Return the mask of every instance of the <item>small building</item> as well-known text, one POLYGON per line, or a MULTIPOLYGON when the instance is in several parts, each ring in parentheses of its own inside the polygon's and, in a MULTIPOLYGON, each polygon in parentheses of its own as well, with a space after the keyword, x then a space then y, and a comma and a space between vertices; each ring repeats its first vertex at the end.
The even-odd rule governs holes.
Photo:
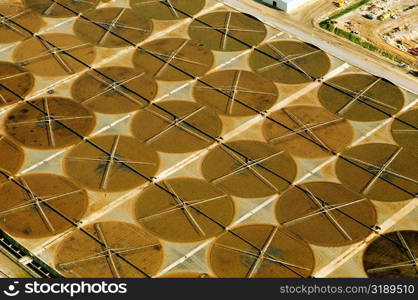
POLYGON ((289 12, 303 5, 312 0, 258 0, 260 1, 275 8, 277 8, 286 12, 289 12))

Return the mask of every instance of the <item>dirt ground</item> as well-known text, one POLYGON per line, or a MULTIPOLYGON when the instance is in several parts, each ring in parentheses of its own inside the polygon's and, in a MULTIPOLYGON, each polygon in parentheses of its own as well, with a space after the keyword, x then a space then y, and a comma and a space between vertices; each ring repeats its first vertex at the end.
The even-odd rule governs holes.
MULTIPOLYGON (((396 19, 389 18, 383 21, 377 20, 378 19, 372 20, 367 19, 363 16, 367 11, 365 10, 358 9, 337 19, 339 27, 344 29, 345 22, 350 21, 354 24, 353 30, 354 29, 359 31, 359 36, 386 51, 402 59, 412 65, 418 66, 418 58, 405 51, 403 51, 388 43, 382 38, 383 34, 391 30, 392 28, 401 27, 407 24, 412 25, 417 22, 417 9, 412 9, 407 12, 402 12, 400 17, 396 19)), ((394 4, 388 6, 391 8, 403 9, 403 7, 413 3, 415 1, 409 1, 405 0, 403 1, 398 1, 399 4, 394 4)), ((410 45, 412 46, 413 42, 411 40, 410 45)), ((369 2, 374 4, 375 1, 369 2)))
POLYGON ((397 241, 403 240, 409 247, 412 253, 417 253, 417 241, 418 233, 413 231, 400 231, 394 232, 385 235, 386 239, 382 237, 377 238, 367 249, 363 258, 365 269, 370 277, 379 278, 403 278, 408 277, 413 278, 417 278, 418 274, 413 266, 408 267, 404 262, 404 268, 392 268, 386 267, 397 264, 401 264, 405 261, 408 261, 410 258, 406 252, 400 251, 396 244, 392 243, 389 239, 397 241))
POLYGON ((320 78, 329 72, 331 63, 326 53, 311 45, 303 43, 288 40, 286 41, 277 41, 265 44, 257 48, 263 52, 254 51, 249 60, 250 66, 255 72, 267 79, 277 82, 288 84, 299 84, 308 82, 315 78, 320 78), (273 57, 281 57, 282 61, 278 62, 273 57), (267 52, 270 56, 265 55, 267 52))
POLYGON ((309 276, 315 263, 311 248, 306 243, 286 232, 284 232, 276 227, 265 224, 255 224, 253 225, 246 225, 235 228, 219 237, 212 246, 209 257, 211 266, 214 271, 219 277, 228 278, 228 277, 239 278, 244 277, 289 278, 301 276, 309 276), (240 234, 244 239, 237 238, 234 234, 240 234))
POLYGON ((308 3, 292 12, 289 13, 292 19, 296 20, 302 24, 307 25, 311 25, 317 21, 321 16, 328 15, 337 9, 332 0, 315 0, 308 3))
POLYGON ((103 244, 98 243, 84 232, 80 230, 72 234, 60 245, 55 261, 56 267, 69 277, 96 277, 108 278, 115 277, 130 278, 143 277, 147 274, 152 275, 156 273, 160 267, 163 259, 163 250, 159 240, 141 228, 131 224, 123 222, 102 222, 89 225, 83 228, 103 244), (139 273, 137 269, 141 270, 139 273))
POLYGON ((321 181, 305 183, 299 188, 292 188, 282 194, 275 208, 276 217, 282 225, 296 235, 314 245, 333 247, 337 246, 353 244, 363 239, 369 234, 367 229, 351 218, 346 216, 349 215, 362 222, 371 226, 375 224, 376 220, 376 213, 372 203, 368 200, 364 201, 358 201, 364 197, 349 190, 342 185, 328 182, 321 181), (320 199, 324 201, 329 205, 333 207, 341 205, 346 205, 340 210, 329 210, 325 213, 321 214, 316 213, 323 208, 323 204, 314 199, 320 199))
MULTIPOLYGON (((401 23, 414 23, 413 19, 416 18, 416 11, 412 10, 407 14, 402 15, 402 18, 396 19, 389 19, 382 22, 378 20, 368 20, 361 15, 364 13, 358 13, 357 10, 355 12, 346 15, 338 19, 339 23, 342 24, 349 19, 356 24, 354 28, 361 33, 361 37, 372 43, 401 58, 412 63, 417 63, 415 57, 386 43, 380 36, 389 29, 397 26, 401 23)), ((335 1, 325 0, 316 0, 309 3, 289 14, 291 18, 305 25, 317 25, 319 21, 333 12, 339 9, 332 3, 335 1)), ((355 2, 353 0, 349 3, 355 2)))
MULTIPOLYGON (((274 208, 281 194, 291 185, 300 186, 311 180, 338 181, 334 163, 339 157, 335 151, 327 151, 336 158, 313 159, 307 155, 302 158, 266 142, 263 132, 263 121, 272 117, 277 110, 287 112, 287 117, 274 123, 283 129, 284 134, 311 130, 309 138, 332 149, 336 146, 327 139, 334 134, 330 130, 341 125, 327 122, 342 119, 320 106, 318 90, 332 79, 361 72, 363 56, 347 47, 341 46, 348 59, 327 50, 335 48, 327 41, 336 40, 343 45, 346 41, 308 24, 301 35, 294 33, 300 28, 292 21, 282 27, 269 27, 258 21, 266 30, 241 24, 250 17, 226 13, 230 9, 212 0, 203 0, 208 4, 200 14, 186 20, 154 21, 152 38, 134 47, 116 50, 94 45, 96 55, 90 70, 63 78, 36 76, 34 91, 26 98, 33 104, 44 92, 46 97, 68 97, 79 77, 94 71, 95 77, 82 90, 93 91, 87 98, 103 96, 111 84, 115 91, 128 95, 120 99, 136 102, 132 96, 140 93, 147 107, 135 114, 116 113, 116 108, 95 114, 96 128, 91 134, 82 132, 83 127, 70 124, 77 115, 64 128, 77 130, 77 144, 56 150, 25 149, 25 162, 17 178, 29 176, 38 172, 58 173, 70 177, 79 188, 68 192, 73 198, 85 189, 89 199, 87 209, 82 216, 72 217, 64 232, 37 238, 19 238, 23 246, 64 276, 123 277, 161 277, 169 272, 175 276, 268 277, 325 277, 338 271, 338 277, 366 277, 360 255, 379 229, 370 225, 381 226, 383 232, 396 225, 398 230, 417 227, 411 212, 418 199, 402 203, 375 203, 365 206, 363 200, 358 204, 335 202, 325 200, 313 201, 308 199, 297 207, 295 200, 284 208, 286 213, 299 209, 296 216, 291 215, 287 220, 320 210, 326 203, 348 205, 346 216, 333 209, 331 215, 341 224, 342 230, 320 215, 318 226, 307 226, 305 233, 313 231, 328 242, 332 238, 339 244, 342 239, 336 230, 346 231, 355 239, 359 237, 350 230, 368 233, 359 250, 344 243, 344 248, 311 247, 294 233, 278 227, 274 208), (184 40, 190 38, 189 31, 195 31, 208 51, 213 51, 213 72, 177 81, 158 78, 158 92, 151 88, 153 95, 144 95, 133 85, 136 74, 114 73, 109 75, 97 71, 112 67, 132 69, 133 55, 146 44, 163 40, 184 40), (278 57, 296 64, 305 73, 324 71, 309 80, 298 83, 291 82, 294 76, 287 73, 290 84, 280 81, 275 82, 251 72, 250 56, 264 45, 290 40, 295 47, 278 48, 278 57), (233 39, 211 27, 227 29, 249 44, 240 52, 233 39), (216 13, 224 17, 204 28, 196 20, 216 13), (294 104, 318 108, 318 114, 310 108, 299 114, 293 110, 294 104), (379 221, 367 217, 374 208, 379 221), (254 41, 258 34, 264 32, 262 41, 254 41), (319 33, 316 41, 305 37, 315 36, 314 29, 319 33), (136 118, 144 112, 150 113, 147 118, 136 118), (158 147, 168 143, 173 144, 171 149, 158 147), (143 121, 135 131, 134 122, 138 120, 143 121), (358 54, 360 63, 350 65, 358 54), (253 43, 245 34, 253 32, 253 43), (298 37, 309 43, 301 46, 298 37), (207 35, 199 34, 199 30, 208 31, 207 35), (145 139, 137 139, 144 132, 145 139), (206 109, 200 110, 203 101, 206 109), (311 60, 317 55, 323 58, 311 60)), ((364 142, 386 142, 393 145, 387 122, 364 123, 347 121, 345 128, 354 130, 353 141, 339 142, 343 149, 364 142)), ((198 51, 177 52, 157 46, 154 50, 162 59, 148 67, 162 68, 164 76, 173 69, 167 58, 174 61, 179 69, 201 61, 191 55, 198 51)), ((68 118, 65 114, 44 107, 42 115, 34 120, 44 136, 50 128, 53 134, 62 129, 43 125, 51 112, 55 118, 68 118)), ((353 103, 365 96, 375 101, 373 86, 367 85, 348 90, 353 103)), ((52 22, 47 35, 73 33, 73 19, 54 27, 52 22)), ((7 225, 24 225, 33 231, 26 219, 41 220, 41 216, 18 217, 12 224, 10 214, 7 225)), ((0 49, 2 59, 10 61, 16 49, 10 44, 0 49)), ((262 6, 272 11, 274 18, 266 19, 266 24, 282 24, 281 12, 262 6)), ((416 96, 405 91, 405 111, 416 104, 416 96)), ((110 0, 109 6, 129 7, 129 0, 110 0)), ((28 201, 21 201, 26 213, 39 214, 28 201)), ((59 205, 75 208, 78 204, 60 198, 56 201, 59 205)), ((3 125, 9 122, 9 111, 0 111, 0 120, 3 125)), ((364 161, 371 166, 366 175, 375 171, 377 162, 364 157, 364 161)), ((361 195, 348 199, 339 193, 331 199, 360 200, 361 195)), ((365 64, 365 74, 377 64, 371 60, 365 64)), ((35 191, 32 195, 52 200, 48 196, 35 191)), ((103 104, 111 108, 109 98, 103 98, 103 104)), ((6 136, 9 132, 2 126, 1 134, 6 136)), ((247 1, 257 3, 252 0, 237 0, 238 5, 247 1)), ((337 130, 347 139, 346 130, 337 130)), ((43 220, 42 228, 51 227, 43 220)), ((318 197, 313 187, 312 198, 318 197)), ((251 14, 262 19, 263 15, 251 14)))

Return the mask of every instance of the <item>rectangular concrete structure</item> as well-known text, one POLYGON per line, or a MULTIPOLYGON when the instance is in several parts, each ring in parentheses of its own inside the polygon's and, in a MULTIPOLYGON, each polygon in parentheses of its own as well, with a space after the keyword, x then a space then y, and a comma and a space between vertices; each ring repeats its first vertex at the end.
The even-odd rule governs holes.
POLYGON ((265 3, 273 7, 277 8, 286 12, 289 12, 301 6, 310 1, 311 0, 261 0, 261 2, 265 3))

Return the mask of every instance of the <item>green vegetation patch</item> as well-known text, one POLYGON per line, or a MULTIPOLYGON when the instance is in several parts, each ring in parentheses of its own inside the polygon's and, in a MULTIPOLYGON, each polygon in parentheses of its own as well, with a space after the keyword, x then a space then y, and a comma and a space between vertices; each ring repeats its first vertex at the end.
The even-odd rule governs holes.
POLYGON ((371 43, 362 39, 362 38, 352 33, 337 27, 328 20, 326 20, 319 23, 320 27, 337 35, 344 38, 349 40, 354 43, 364 48, 373 52, 376 52, 385 57, 398 63, 408 63, 401 59, 383 50, 371 43))
POLYGON ((329 20, 336 19, 354 10, 371 1, 373 0, 361 0, 357 2, 356 2, 353 4, 344 9, 338 11, 332 14, 328 17, 329 20))

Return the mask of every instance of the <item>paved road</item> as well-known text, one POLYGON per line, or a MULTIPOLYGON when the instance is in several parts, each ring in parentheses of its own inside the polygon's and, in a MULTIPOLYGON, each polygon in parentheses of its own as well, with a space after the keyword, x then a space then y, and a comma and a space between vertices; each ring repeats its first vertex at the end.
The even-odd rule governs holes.
POLYGON ((287 32, 300 39, 316 46, 350 64, 375 75, 380 76, 408 90, 418 94, 418 80, 401 70, 383 61, 371 54, 366 53, 367 50, 362 49, 329 34, 313 27, 307 27, 293 20, 282 12, 264 6, 251 0, 217 0, 243 12, 248 13, 258 18, 264 22, 280 30, 287 32))

